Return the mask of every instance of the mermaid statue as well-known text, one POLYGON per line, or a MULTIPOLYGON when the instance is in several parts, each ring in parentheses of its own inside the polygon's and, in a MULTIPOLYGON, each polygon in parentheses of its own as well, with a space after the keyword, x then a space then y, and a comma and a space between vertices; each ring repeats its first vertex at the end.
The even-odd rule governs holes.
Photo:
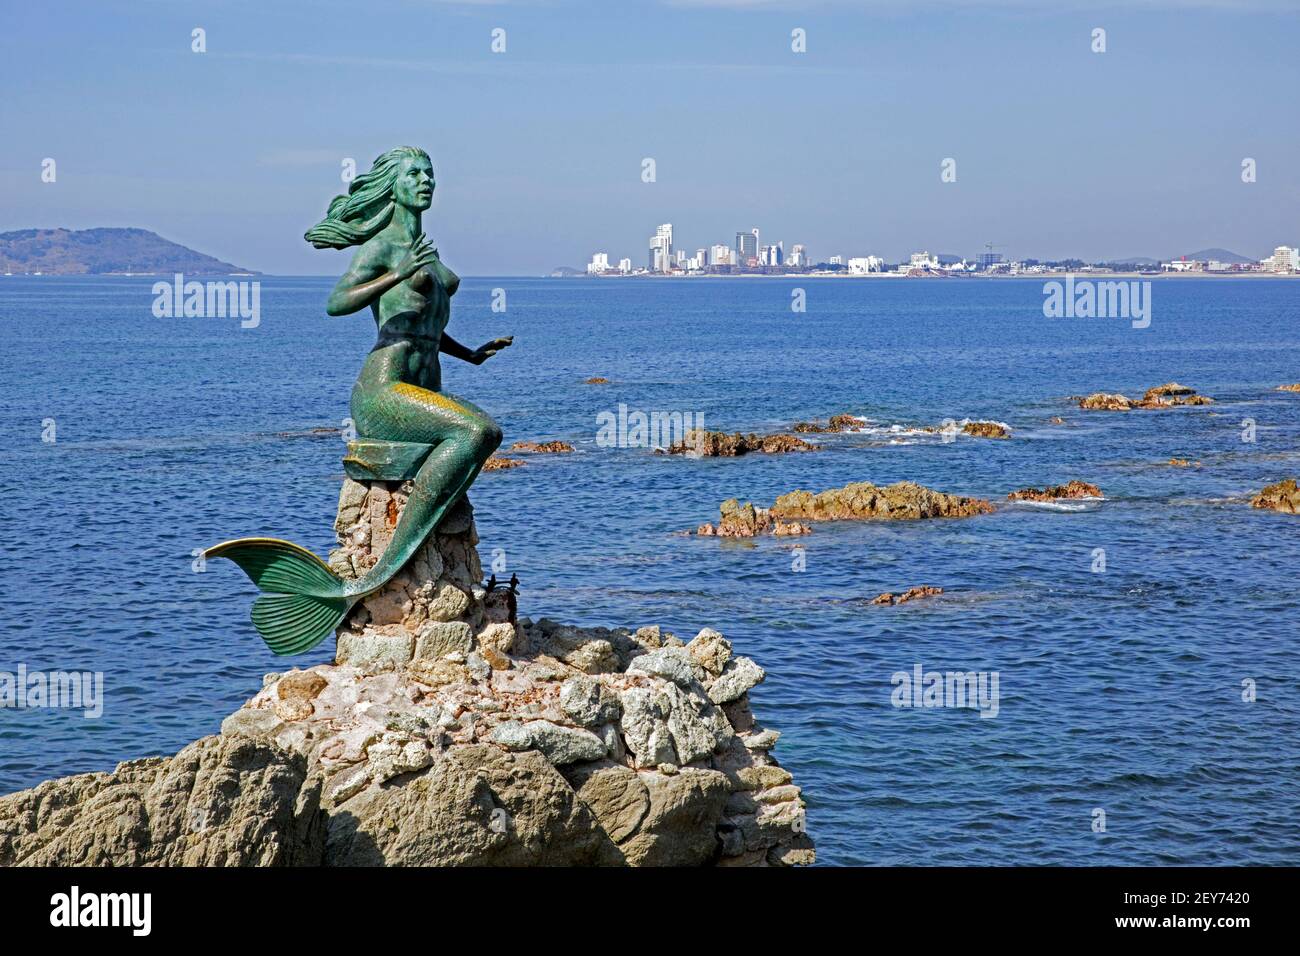
POLYGON ((252 606, 251 620, 272 651, 283 656, 309 651, 334 632, 357 601, 384 586, 406 564, 465 493, 503 437, 498 426, 483 409, 442 391, 440 352, 477 365, 511 344, 512 337, 497 338, 476 349, 467 348, 445 332, 459 279, 442 261, 422 230, 422 213, 430 208, 435 184, 430 156, 419 148, 397 147, 376 158, 370 171, 352 180, 347 194, 331 201, 325 219, 304 235, 317 248, 358 247, 350 266, 329 297, 327 311, 332 316, 349 315, 369 306, 378 326, 378 340, 364 362, 349 402, 358 439, 349 443, 344 465, 348 476, 363 480, 413 480, 410 494, 390 542, 375 565, 357 580, 340 579, 317 555, 285 540, 249 537, 225 542, 205 551, 206 557, 224 557, 236 563, 262 592, 252 606))

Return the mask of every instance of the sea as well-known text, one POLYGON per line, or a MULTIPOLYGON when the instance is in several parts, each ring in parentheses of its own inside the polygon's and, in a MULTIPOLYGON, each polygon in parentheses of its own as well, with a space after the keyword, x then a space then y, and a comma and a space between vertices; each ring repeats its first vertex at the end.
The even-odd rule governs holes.
MULTIPOLYGON (((469 346, 513 334, 513 345, 480 367, 445 358, 445 389, 490 411, 512 442, 565 440, 573 454, 525 455, 525 467, 481 475, 472 490, 484 561, 520 578, 520 614, 584 625, 659 626, 685 639, 711 626, 767 670, 751 697, 759 722, 782 732, 774 753, 802 788, 819 865, 1149 865, 1300 864, 1300 517, 1251 508, 1252 494, 1300 471, 1300 394, 1276 390, 1300 379, 1300 280, 1159 278, 1151 283, 1149 325, 1118 318, 1045 317, 1045 282, 1031 279, 579 279, 467 277, 454 300, 450 334, 469 346), (682 534, 716 517, 725 498, 769 505, 782 493, 904 480, 994 502, 993 513, 965 519, 819 524, 808 537, 737 540, 682 534), (797 421, 851 413, 860 424, 850 433, 806 436, 820 447, 811 453, 708 459, 658 454, 634 433, 619 441, 600 426, 622 415, 679 413, 716 431, 785 432, 797 421), (996 676, 996 709, 924 704, 898 689, 918 671, 996 676), (1215 399, 1213 405, 1124 412, 1082 411, 1070 398, 1102 390, 1134 396, 1173 380, 1215 399), (1036 504, 1007 501, 1009 491, 1075 479, 1099 485, 1103 499, 1036 504), (1012 429, 1008 441, 951 434, 965 420, 997 420, 1012 429), (871 603, 880 592, 939 586, 943 594, 891 607, 871 603)), ((100 672, 103 710, 0 707, 0 793, 178 748, 208 733, 261 686, 264 673, 332 660, 332 640, 294 661, 272 656, 247 619, 254 589, 232 564, 196 560, 199 550, 234 536, 285 537, 325 555, 331 547, 351 384, 376 334, 370 316, 326 317, 329 277, 260 277, 260 320, 155 315, 154 277, 0 277, 4 460, 0 498, 0 672, 100 672)))

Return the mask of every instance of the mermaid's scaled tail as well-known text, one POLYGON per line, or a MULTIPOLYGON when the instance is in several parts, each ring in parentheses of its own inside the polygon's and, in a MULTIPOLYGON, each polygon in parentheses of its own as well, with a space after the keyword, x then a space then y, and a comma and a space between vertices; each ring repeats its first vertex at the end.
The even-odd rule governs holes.
POLYGON ((333 633, 359 596, 346 594, 344 582, 315 554, 290 542, 272 538, 245 538, 222 543, 204 551, 204 557, 224 557, 236 563, 263 593, 254 602, 251 613, 252 622, 270 649, 278 655, 293 655, 311 650, 333 633))

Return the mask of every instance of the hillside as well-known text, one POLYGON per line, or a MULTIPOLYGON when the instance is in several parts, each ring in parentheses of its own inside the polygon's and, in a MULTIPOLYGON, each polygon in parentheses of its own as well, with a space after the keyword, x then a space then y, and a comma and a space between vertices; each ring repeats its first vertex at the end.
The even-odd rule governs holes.
POLYGON ((214 258, 165 239, 148 230, 136 228, 97 228, 77 231, 57 229, 29 229, 0 233, 0 273, 40 273, 50 275, 118 274, 123 273, 149 274, 224 275, 256 272, 214 258))

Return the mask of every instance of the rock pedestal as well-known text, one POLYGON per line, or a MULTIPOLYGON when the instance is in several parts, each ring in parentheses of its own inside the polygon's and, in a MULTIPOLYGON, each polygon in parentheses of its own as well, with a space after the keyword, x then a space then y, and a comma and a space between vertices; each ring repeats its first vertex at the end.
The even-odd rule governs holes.
MULTIPOLYGON (((800 790, 771 754, 780 734, 756 721, 747 693, 766 677, 761 667, 708 627, 687 643, 653 625, 636 629, 583 628, 515 617, 515 595, 506 589, 483 590, 471 507, 464 503, 390 584, 358 605, 339 629, 336 661, 267 675, 261 690, 222 723, 220 736, 205 738, 173 757, 123 764, 113 773, 65 778, 0 800, 0 865, 157 864, 422 865, 794 865, 814 862, 800 790), (127 810, 142 822, 125 826, 127 810)), ((348 481, 342 490, 337 527, 340 545, 329 561, 339 574, 361 575, 386 548, 406 500, 401 483, 348 481)))
MULTIPOLYGON (((465 656, 486 645, 507 651, 513 637, 514 616, 507 591, 485 594, 481 583, 483 575, 476 548, 478 541, 469 500, 464 500, 447 515, 433 536, 386 586, 356 605, 337 631, 337 664, 352 664, 364 670, 379 670, 407 664, 414 660, 435 661, 455 652, 465 656)), ((357 578, 372 567, 390 542, 410 490, 410 482, 361 482, 348 478, 343 484, 335 526, 339 547, 330 554, 329 566, 343 578, 357 578)))

